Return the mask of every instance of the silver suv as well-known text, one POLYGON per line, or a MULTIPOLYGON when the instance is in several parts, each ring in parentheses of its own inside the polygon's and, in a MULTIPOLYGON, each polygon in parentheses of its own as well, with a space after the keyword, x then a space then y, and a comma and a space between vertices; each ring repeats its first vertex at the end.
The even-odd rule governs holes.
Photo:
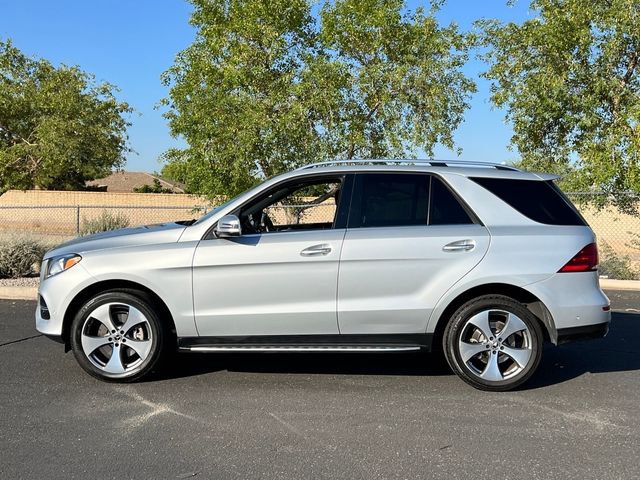
POLYGON ((610 319, 609 300, 599 287, 595 235, 571 203, 553 183, 555 176, 521 171, 504 165, 389 160, 314 164, 271 179, 209 212, 199 220, 131 228, 79 238, 46 253, 43 263, 36 319, 37 330, 63 342, 89 374, 107 381, 134 381, 149 373, 168 350, 207 352, 390 352, 443 349, 450 367, 467 383, 484 390, 509 390, 528 380, 539 365, 544 340, 556 344, 570 340, 605 336, 610 319))

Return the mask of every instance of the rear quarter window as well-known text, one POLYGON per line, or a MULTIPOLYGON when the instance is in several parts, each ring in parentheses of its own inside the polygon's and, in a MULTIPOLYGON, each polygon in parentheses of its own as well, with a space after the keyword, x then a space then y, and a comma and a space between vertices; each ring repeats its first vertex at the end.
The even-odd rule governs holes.
POLYGON ((583 226, 587 224, 570 201, 566 198, 559 188, 551 181, 510 179, 506 178, 491 178, 473 177, 473 181, 485 188, 516 210, 530 219, 539 223, 554 225, 573 226, 578 225, 583 226))

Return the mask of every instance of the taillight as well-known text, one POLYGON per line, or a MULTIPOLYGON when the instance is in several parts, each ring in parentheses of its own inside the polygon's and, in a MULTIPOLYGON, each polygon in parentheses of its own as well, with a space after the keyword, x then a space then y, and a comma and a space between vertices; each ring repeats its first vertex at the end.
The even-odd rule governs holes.
POLYGON ((598 265, 598 253, 596 243, 591 243, 583 248, 558 271, 558 273, 571 272, 584 272, 596 270, 598 265))

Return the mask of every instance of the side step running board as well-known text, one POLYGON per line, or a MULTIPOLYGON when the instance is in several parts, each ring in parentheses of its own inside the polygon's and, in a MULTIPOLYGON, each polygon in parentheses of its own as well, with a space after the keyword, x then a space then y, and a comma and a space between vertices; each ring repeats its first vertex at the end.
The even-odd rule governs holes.
POLYGON ((279 345, 273 346, 262 345, 258 346, 224 345, 197 345, 199 346, 180 347, 181 351, 204 352, 393 352, 416 351, 423 347, 416 345, 380 346, 370 345, 353 345, 319 346, 308 345, 300 346, 283 346, 279 345))
POLYGON ((324 334, 320 335, 270 335, 248 336, 216 336, 178 337, 178 346, 180 351, 207 352, 402 352, 422 350, 430 350, 432 339, 432 334, 324 334))

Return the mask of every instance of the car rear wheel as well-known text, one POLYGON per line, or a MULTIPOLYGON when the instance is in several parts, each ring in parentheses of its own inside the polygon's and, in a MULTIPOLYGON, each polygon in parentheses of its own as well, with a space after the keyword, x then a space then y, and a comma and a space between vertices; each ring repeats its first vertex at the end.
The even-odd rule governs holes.
POLYGON ((140 379, 152 370, 162 355, 165 333, 163 325, 148 298, 141 292, 131 293, 123 291, 111 291, 97 295, 86 302, 76 315, 71 326, 71 346, 75 356, 81 367, 91 375, 102 380, 118 382, 130 382, 140 379))
POLYGON ((538 367, 542 352, 543 336, 539 323, 535 317, 525 306, 511 298, 500 295, 485 295, 466 302, 452 316, 444 332, 443 345, 447 361, 456 374, 466 382, 478 389, 494 391, 505 391, 515 388, 528 380, 538 367))

